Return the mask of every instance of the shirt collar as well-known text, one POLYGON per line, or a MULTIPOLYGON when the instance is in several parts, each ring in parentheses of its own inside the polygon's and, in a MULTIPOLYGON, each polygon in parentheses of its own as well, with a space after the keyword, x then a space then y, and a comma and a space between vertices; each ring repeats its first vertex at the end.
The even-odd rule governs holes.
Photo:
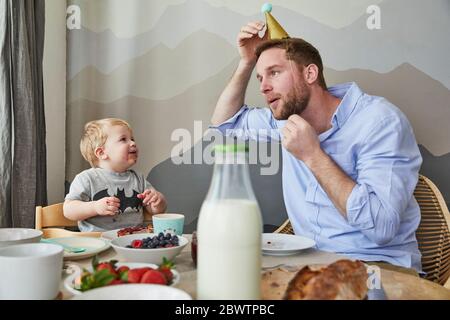
POLYGON ((350 82, 348 83, 340 84, 335 86, 329 87, 328 90, 330 94, 338 98, 342 99, 335 112, 332 117, 332 124, 336 123, 340 129, 344 124, 354 109, 359 99, 363 93, 355 82, 350 82))

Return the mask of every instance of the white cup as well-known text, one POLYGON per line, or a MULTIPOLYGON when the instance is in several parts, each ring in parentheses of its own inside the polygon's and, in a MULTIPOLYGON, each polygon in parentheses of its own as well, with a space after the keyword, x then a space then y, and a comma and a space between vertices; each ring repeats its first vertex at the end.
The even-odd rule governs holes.
POLYGON ((6 299, 11 300, 15 299, 26 300, 46 300, 55 299, 58 295, 62 275, 63 257, 63 248, 59 245, 43 243, 31 243, 10 246, 0 249, 0 299, 6 299))

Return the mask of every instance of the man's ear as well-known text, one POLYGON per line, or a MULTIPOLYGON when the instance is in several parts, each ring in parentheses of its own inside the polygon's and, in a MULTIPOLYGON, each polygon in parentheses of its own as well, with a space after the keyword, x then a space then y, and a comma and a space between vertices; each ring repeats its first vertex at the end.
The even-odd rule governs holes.
POLYGON ((303 72, 304 80, 310 85, 314 83, 318 78, 319 70, 316 64, 309 64, 308 66, 304 67, 303 72))
POLYGON ((97 147, 94 152, 96 157, 100 160, 105 160, 107 159, 107 155, 104 151, 104 148, 102 147, 97 147))

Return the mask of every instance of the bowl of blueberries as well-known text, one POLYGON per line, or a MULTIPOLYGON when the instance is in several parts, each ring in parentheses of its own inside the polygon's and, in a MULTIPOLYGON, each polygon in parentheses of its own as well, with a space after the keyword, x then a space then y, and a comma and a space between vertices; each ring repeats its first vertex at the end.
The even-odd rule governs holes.
POLYGON ((169 260, 173 260, 183 249, 189 242, 187 238, 169 233, 164 234, 162 232, 158 234, 151 233, 149 234, 133 234, 116 238, 111 241, 111 245, 120 257, 129 262, 136 262, 153 263, 158 265, 162 263, 164 257, 169 260))

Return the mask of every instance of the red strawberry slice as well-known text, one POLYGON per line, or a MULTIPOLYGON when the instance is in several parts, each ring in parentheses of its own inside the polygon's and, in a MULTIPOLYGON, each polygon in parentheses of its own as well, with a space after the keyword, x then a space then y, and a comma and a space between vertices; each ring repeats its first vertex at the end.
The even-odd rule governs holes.
POLYGON ((140 283, 159 284, 164 285, 168 284, 167 283, 165 276, 160 272, 156 270, 150 270, 146 272, 145 272, 141 279, 140 283))

